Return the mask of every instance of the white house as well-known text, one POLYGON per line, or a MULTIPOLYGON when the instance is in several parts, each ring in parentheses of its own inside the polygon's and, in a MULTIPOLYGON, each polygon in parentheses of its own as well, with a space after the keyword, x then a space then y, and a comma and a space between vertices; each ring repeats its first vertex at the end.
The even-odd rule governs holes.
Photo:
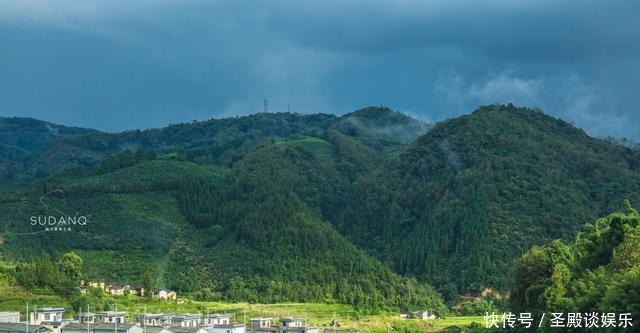
POLYGON ((98 323, 111 323, 109 324, 118 323, 124 323, 125 319, 126 312, 124 311, 99 311, 101 312, 96 312, 95 317, 95 322, 98 323))
POLYGON ((140 314, 135 316, 135 322, 141 324, 139 325, 144 326, 144 325, 153 327, 156 326, 168 326, 172 325, 172 318, 175 314, 151 313, 147 313, 145 314, 140 314))
POLYGON ((415 311, 411 313, 410 314, 409 318, 415 318, 425 320, 432 320, 436 319, 436 317, 434 313, 430 312, 427 310, 421 310, 419 311, 415 311))
POLYGON ((250 326, 253 328, 262 328, 271 327, 272 322, 273 318, 269 317, 255 317, 250 319, 250 326))
POLYGON ((92 312, 83 312, 76 315, 75 318, 79 323, 95 323, 96 318, 96 314, 92 312))
POLYGON ((269 317, 256 317, 250 319, 250 324, 248 327, 249 332, 254 333, 260 333, 277 332, 279 327, 272 326, 272 322, 273 318, 269 317))
POLYGON ((245 333, 246 329, 246 326, 242 324, 232 323, 230 324, 219 324, 213 325, 213 326, 210 330, 211 333, 245 333))
POLYGON ((292 317, 284 317, 280 319, 280 323, 278 327, 278 333, 318 333, 318 328, 311 326, 307 326, 302 318, 292 317))
POLYGON ((19 323, 20 321, 20 313, 16 311, 3 311, 5 312, 0 312, 0 323, 19 323))
POLYGON ((65 311, 65 308, 53 307, 45 307, 41 308, 35 308, 30 314, 29 323, 33 325, 39 325, 43 324, 52 325, 58 325, 62 322, 62 318, 65 311))
POLYGON ((182 327, 195 327, 199 325, 201 316, 200 314, 192 314, 186 313, 188 314, 175 315, 171 317, 172 323, 174 325, 182 327))
POLYGON ((203 323, 205 326, 220 325, 225 325, 230 324, 231 320, 231 316, 228 314, 208 314, 210 315, 205 315, 203 318, 203 323))
MULTIPOLYGON (((115 333, 113 332, 122 333, 143 333, 143 328, 137 325, 133 324, 109 323, 99 323, 94 325, 92 333, 115 333)), ((66 333, 65 331, 61 333, 66 333)))

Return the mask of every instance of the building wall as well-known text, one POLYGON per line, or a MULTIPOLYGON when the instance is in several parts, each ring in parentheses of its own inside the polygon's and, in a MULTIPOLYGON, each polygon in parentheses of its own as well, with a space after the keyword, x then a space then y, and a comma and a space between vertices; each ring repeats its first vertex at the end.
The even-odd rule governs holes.
POLYGON ((0 312, 0 323, 19 323, 20 321, 20 313, 18 312, 0 312))
POLYGON ((243 324, 242 326, 234 327, 214 327, 211 329, 211 333, 245 333, 245 327, 243 324))

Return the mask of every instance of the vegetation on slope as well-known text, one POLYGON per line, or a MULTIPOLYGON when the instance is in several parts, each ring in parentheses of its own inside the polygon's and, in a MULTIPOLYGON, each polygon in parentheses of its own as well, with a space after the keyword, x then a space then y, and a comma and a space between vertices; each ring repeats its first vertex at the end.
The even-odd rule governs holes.
MULTIPOLYGON (((632 319, 640 318, 640 216, 636 210, 630 208, 624 213, 614 213, 587 225, 572 242, 567 244, 558 240, 554 241, 547 245, 533 247, 515 262, 513 270, 514 283, 512 288, 510 301, 513 311, 532 312, 538 314, 556 312, 585 314, 590 313, 616 313, 616 323, 621 313, 629 313, 632 319)), ((619 332, 620 328, 610 327, 597 330, 605 332, 619 332)), ((580 332, 585 330, 576 328, 564 330, 580 332)))
POLYGON ((346 120, 380 118, 376 124, 378 130, 364 133, 364 127, 353 133, 355 138, 382 153, 397 149, 407 140, 413 140, 429 128, 422 122, 383 107, 371 107, 340 117, 328 114, 262 113, 245 116, 178 124, 156 129, 127 131, 120 133, 99 133, 93 130, 70 128, 25 118, 0 118, 0 129, 5 129, 0 137, 0 172, 4 169, 11 172, 0 173, 0 185, 19 184, 24 185, 35 179, 41 179, 64 169, 80 167, 93 167, 105 158, 125 151, 152 150, 160 154, 175 153, 188 160, 199 163, 229 164, 238 160, 248 148, 264 140, 283 140, 298 135, 321 137, 331 130, 349 134, 352 128, 343 126, 346 120), (392 128, 403 135, 388 135, 384 128, 392 128))
POLYGON ((582 225, 598 216, 616 210, 626 197, 638 203, 640 188, 640 152, 592 138, 569 124, 533 109, 494 105, 481 108, 472 114, 440 123, 400 154, 390 158, 378 169, 355 184, 345 209, 335 223, 339 231, 402 274, 417 276, 438 286, 451 300, 461 291, 478 290, 484 287, 505 287, 504 278, 513 260, 531 246, 557 238, 568 239, 574 236, 582 225))
POLYGON ((261 302, 310 301, 343 302, 372 311, 388 309, 443 308, 440 299, 428 284, 435 284, 453 305, 459 293, 507 285, 505 277, 514 259, 532 246, 558 238, 571 240, 583 224, 617 209, 626 197, 637 204, 640 191, 640 153, 636 150, 592 138, 567 123, 532 109, 492 105, 468 115, 442 122, 411 144, 406 143, 426 130, 425 124, 385 108, 368 108, 340 117, 327 115, 265 114, 175 125, 146 131, 84 134, 50 141, 23 166, 26 179, 40 178, 27 189, 0 193, 0 250, 7 259, 17 261, 40 260, 42 253, 49 253, 53 262, 72 250, 84 259, 84 277, 148 284, 152 287, 171 287, 200 299, 261 302), (88 214, 90 223, 66 232, 41 232, 29 224, 29 216, 57 214, 88 214), (48 165, 47 178, 35 177, 33 165, 48 165))
MULTIPOLYGON (((430 287, 414 280, 401 278, 385 266, 351 244, 334 230, 307 202, 328 200, 326 194, 304 187, 300 192, 305 200, 298 197, 295 177, 320 175, 291 172, 291 159, 308 165, 328 163, 324 148, 316 154, 301 147, 266 143, 229 168, 198 165, 189 162, 157 159, 147 160, 151 156, 143 153, 118 155, 123 161, 106 160, 94 175, 61 174, 35 186, 33 190, 6 204, 14 208, 12 218, 5 226, 6 252, 13 260, 45 253, 56 256, 73 249, 85 260, 85 277, 141 283, 148 275, 150 287, 171 287, 200 299, 244 300, 253 302, 326 301, 353 304, 366 311, 428 307, 445 311, 438 294, 430 287), (52 213, 37 200, 42 193, 51 193, 45 197, 47 206, 63 211, 90 215, 88 226, 75 226, 71 232, 28 234, 34 227, 27 224, 29 212, 52 213), (50 192, 60 188, 64 192, 50 192)), ((327 141, 304 139, 315 143, 327 141)))

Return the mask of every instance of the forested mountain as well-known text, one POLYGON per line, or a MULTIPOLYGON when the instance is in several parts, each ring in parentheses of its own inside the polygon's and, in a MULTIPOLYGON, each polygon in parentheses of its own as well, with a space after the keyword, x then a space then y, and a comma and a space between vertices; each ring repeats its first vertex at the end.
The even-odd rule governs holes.
POLYGON ((637 205, 640 192, 640 155, 638 151, 593 138, 567 123, 536 110, 510 106, 493 105, 481 108, 471 114, 440 123, 401 153, 388 159, 382 166, 369 175, 356 182, 345 209, 335 223, 339 231, 402 274, 414 276, 434 284, 448 294, 490 286, 504 286, 504 278, 514 258, 535 244, 542 244, 556 238, 571 239, 583 224, 620 207, 627 198, 637 205))
POLYGON ((0 182, 10 179, 16 182, 23 182, 28 181, 32 177, 25 177, 22 172, 28 164, 32 162, 36 154, 46 149, 52 142, 66 137, 92 133, 98 133, 95 130, 64 126, 50 123, 29 118, 11 117, 0 117, 0 182))
POLYGON ((5 257, 25 260, 44 252, 56 257, 72 249, 84 259, 84 277, 145 283, 145 276, 151 277, 150 287, 170 287, 201 298, 268 302, 291 301, 337 301, 357 305, 364 310, 428 307, 444 310, 438 294, 427 285, 399 277, 388 268, 351 244, 285 186, 285 181, 270 180, 264 176, 287 164, 280 156, 292 154, 294 158, 307 158, 294 149, 281 149, 270 144, 259 155, 261 165, 254 169, 257 156, 244 159, 240 166, 231 170, 196 165, 188 162, 157 160, 147 161, 109 173, 58 183, 54 180, 50 183, 39 185, 64 190, 46 198, 46 204, 72 216, 77 213, 89 216, 87 226, 73 225, 71 231, 31 233, 44 227, 32 227, 24 217, 30 214, 51 215, 39 202, 40 189, 11 197, 7 196, 2 200, 5 257))
POLYGON ((84 259, 83 277, 144 283, 156 287, 170 287, 198 298, 261 301, 340 301, 372 310, 386 308, 443 308, 440 296, 428 285, 433 285, 451 301, 460 293, 488 287, 507 288, 506 277, 515 259, 534 245, 557 239, 571 240, 584 224, 621 208, 626 198, 637 206, 640 199, 640 154, 637 150, 590 137, 578 128, 533 109, 491 104, 467 115, 430 126, 384 107, 370 107, 339 117, 333 115, 263 114, 174 125, 159 129, 113 133, 84 132, 43 142, 22 167, 20 179, 2 175, 4 190, 0 197, 0 255, 15 263, 49 253, 55 261, 72 249, 84 259), (61 232, 42 232, 43 227, 30 225, 30 216, 88 215, 88 225, 61 232))
POLYGON ((0 201, 5 257, 18 262, 47 252, 55 258, 72 249, 84 259, 84 277, 143 282, 147 276, 154 287, 168 286, 198 298, 270 302, 289 301, 336 301, 355 305, 364 310, 430 308, 445 311, 440 297, 429 285, 401 277, 337 233, 322 214, 339 208, 352 180, 372 169, 380 158, 379 153, 354 139, 335 130, 328 130, 319 137, 296 135, 286 139, 268 140, 243 148, 240 157, 232 163, 216 165, 190 163, 182 153, 156 154, 150 151, 124 152, 105 159, 97 167, 69 170, 35 183, 30 190, 6 194, 0 201), (89 215, 87 226, 73 226, 71 231, 55 232, 37 232, 44 227, 29 225, 29 215, 58 215, 59 211, 69 215, 89 215))
POLYGON ((128 150, 150 149, 160 153, 178 152, 189 160, 201 163, 227 164, 236 160, 251 146, 262 140, 278 140, 297 135, 322 136, 328 130, 332 129, 357 139, 366 145, 382 153, 397 149, 408 140, 413 140, 427 131, 429 126, 420 121, 383 107, 370 107, 339 117, 328 114, 303 115, 292 113, 262 113, 241 117, 233 117, 173 125, 156 129, 128 131, 120 133, 103 133, 91 130, 64 127, 26 118, 2 118, 0 125, 4 130, 0 140, 2 151, 0 168, 11 172, 0 173, 0 184, 24 184, 67 168, 94 166, 106 157, 128 150), (396 132, 403 136, 389 135, 396 132), (22 157, 33 156, 29 160, 22 157), (86 133, 90 135, 72 135, 86 133), (20 154, 23 150, 29 154, 20 154))

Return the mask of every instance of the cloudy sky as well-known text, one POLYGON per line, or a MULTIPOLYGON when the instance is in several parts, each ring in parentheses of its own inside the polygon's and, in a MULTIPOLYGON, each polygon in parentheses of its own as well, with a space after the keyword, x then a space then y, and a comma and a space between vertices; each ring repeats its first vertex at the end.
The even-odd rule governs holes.
POLYGON ((33 117, 54 122, 111 131, 162 126, 166 124, 263 111, 263 98, 269 100, 269 111, 293 111, 305 113, 322 112, 341 114, 369 105, 384 105, 429 121, 435 121, 473 111, 477 106, 497 102, 537 107, 576 124, 596 136, 609 135, 640 139, 640 1, 596 1, 518 0, 368 1, 328 0, 319 1, 59 0, 0 0, 0 115, 33 117))

